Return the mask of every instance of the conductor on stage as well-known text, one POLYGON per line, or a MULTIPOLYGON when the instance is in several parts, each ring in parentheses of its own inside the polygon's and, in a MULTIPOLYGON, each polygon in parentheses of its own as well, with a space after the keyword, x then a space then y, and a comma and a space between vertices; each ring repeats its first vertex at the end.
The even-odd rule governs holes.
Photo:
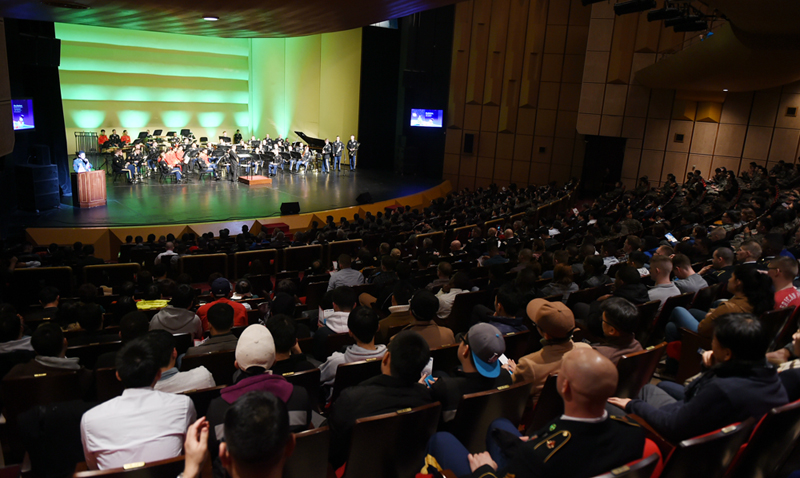
POLYGON ((355 139, 354 135, 351 135, 350 139, 347 144, 347 147, 349 155, 349 160, 350 170, 353 171, 355 170, 355 162, 357 150, 360 145, 355 139))
POLYGON ((333 146, 330 144, 328 139, 326 137, 325 142, 322 151, 323 161, 322 165, 324 173, 328 173, 330 166, 330 160, 333 150, 333 146))
POLYGON ((344 144, 340 141, 340 137, 337 135, 336 140, 333 144, 334 168, 338 171, 340 171, 341 156, 342 156, 344 148, 344 144))
POLYGON ((78 173, 89 172, 93 170, 93 166, 86 157, 85 151, 79 151, 77 156, 73 163, 73 168, 74 172, 78 173))

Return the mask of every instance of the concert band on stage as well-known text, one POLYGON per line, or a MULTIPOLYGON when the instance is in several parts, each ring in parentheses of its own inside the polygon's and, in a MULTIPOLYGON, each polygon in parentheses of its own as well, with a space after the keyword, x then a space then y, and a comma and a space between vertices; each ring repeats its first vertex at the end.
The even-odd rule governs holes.
MULTIPOLYGON (((126 130, 121 137, 113 129, 110 136, 105 136, 105 130, 101 130, 98 140, 102 150, 113 154, 110 161, 114 178, 123 177, 130 183, 136 183, 147 177, 157 177, 159 181, 173 177, 176 183, 186 182, 191 172, 196 172, 199 178, 206 175, 216 180, 227 179, 234 182, 237 176, 260 175, 276 176, 279 169, 285 173, 298 174, 302 167, 305 172, 316 169, 318 161, 323 173, 329 173, 332 165, 334 170, 341 171, 341 160, 346 148, 350 171, 355 171, 357 152, 360 146, 353 134, 345 146, 338 135, 332 144, 326 137, 323 145, 319 144, 315 147, 298 141, 293 143, 279 136, 273 140, 268 133, 262 140, 252 136, 246 142, 238 129, 232 140, 224 130, 216 142, 199 143, 190 132, 184 136, 152 137, 149 131, 142 133, 132 142, 126 130)), ((91 165, 82 151, 72 164, 75 172, 91 171, 91 165)), ((310 142, 319 140, 300 134, 310 142)))

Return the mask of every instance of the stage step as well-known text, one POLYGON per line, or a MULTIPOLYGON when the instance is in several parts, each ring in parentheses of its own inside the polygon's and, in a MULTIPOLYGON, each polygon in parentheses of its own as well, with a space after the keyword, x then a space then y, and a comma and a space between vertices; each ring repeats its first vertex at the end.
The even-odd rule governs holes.
POLYGON ((272 179, 270 178, 259 175, 253 176, 239 176, 238 181, 248 186, 253 187, 259 186, 268 187, 272 185, 272 179))

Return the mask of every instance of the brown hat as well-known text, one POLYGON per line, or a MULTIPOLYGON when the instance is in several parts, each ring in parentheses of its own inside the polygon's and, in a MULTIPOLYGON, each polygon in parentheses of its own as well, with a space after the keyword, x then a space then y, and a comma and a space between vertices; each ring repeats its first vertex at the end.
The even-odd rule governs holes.
POLYGON ((566 305, 559 301, 551 302, 544 299, 533 299, 527 306, 526 312, 528 316, 542 332, 546 333, 556 339, 567 339, 575 326, 575 321, 573 313, 566 305))

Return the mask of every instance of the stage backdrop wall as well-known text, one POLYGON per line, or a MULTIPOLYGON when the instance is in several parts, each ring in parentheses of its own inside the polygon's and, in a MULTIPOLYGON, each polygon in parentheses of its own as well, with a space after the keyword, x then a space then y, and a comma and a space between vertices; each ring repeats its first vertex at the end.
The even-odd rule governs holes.
POLYGON ((127 130, 132 137, 145 130, 179 131, 187 127, 198 137, 216 138, 225 129, 230 137, 239 128, 244 136, 285 135, 298 129, 316 137, 347 135, 357 132, 361 50, 361 30, 286 39, 229 39, 160 33, 56 23, 56 36, 62 41, 60 73, 67 141, 70 149, 75 149, 74 133, 78 131, 127 130))

